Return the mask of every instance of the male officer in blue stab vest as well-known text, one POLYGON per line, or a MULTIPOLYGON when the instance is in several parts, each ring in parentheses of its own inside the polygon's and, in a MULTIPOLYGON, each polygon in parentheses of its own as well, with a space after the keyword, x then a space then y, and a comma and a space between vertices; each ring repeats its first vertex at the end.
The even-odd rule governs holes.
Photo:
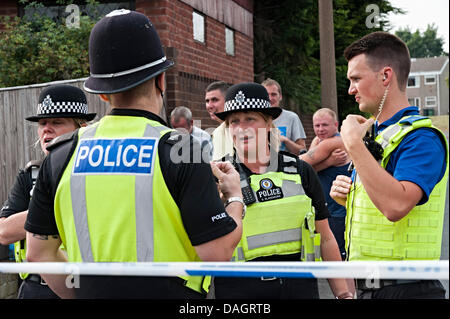
MULTIPOLYGON (((91 32, 89 51, 91 75, 84 85, 86 91, 97 94, 111 105, 112 111, 98 122, 55 143, 49 157, 44 161, 37 182, 25 227, 29 244, 27 258, 31 261, 119 262, 229 261, 241 237, 241 221, 244 208, 238 174, 229 163, 210 165, 204 162, 192 164, 193 153, 201 148, 198 142, 169 128, 158 115, 162 109, 165 86, 165 71, 174 64, 166 58, 154 26, 144 14, 127 10, 117 10, 110 13, 96 24, 91 32), (221 191, 231 204, 224 209, 210 167, 220 182, 221 191), (58 248, 62 241, 67 251, 67 259, 58 248), (180 157, 186 147, 190 150, 185 159, 180 157)), ((42 275, 50 286, 60 297, 102 298, 204 298, 203 278, 199 276, 167 277, 112 276, 81 276, 78 289, 67 288, 64 276, 42 275)))

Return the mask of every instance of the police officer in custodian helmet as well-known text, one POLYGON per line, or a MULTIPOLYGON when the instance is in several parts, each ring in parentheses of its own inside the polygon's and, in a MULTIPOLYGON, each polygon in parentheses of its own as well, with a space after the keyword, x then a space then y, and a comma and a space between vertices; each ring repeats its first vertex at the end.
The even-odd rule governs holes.
MULTIPOLYGON (((174 63, 166 58, 157 33, 151 21, 143 14, 127 10, 117 10, 110 13, 96 24, 91 32, 89 52, 91 74, 83 86, 87 92, 97 94, 111 105, 111 112, 94 125, 84 128, 54 144, 41 169, 25 226, 29 243, 27 258, 31 261, 110 262, 229 261, 241 235, 241 219, 243 206, 238 200, 224 208, 215 184, 212 170, 218 179, 225 198, 242 197, 239 182, 239 174, 228 164, 191 163, 193 150, 200 147, 196 141, 169 128, 158 115, 162 109, 165 86, 165 73, 174 63), (67 250, 67 258, 57 249, 62 242, 67 250), (180 159, 179 154, 186 154, 183 148, 188 148, 187 156, 180 159)), ((203 298, 202 277, 81 276, 78 289, 67 288, 63 276, 43 276, 53 290, 62 297, 97 298, 203 298)))

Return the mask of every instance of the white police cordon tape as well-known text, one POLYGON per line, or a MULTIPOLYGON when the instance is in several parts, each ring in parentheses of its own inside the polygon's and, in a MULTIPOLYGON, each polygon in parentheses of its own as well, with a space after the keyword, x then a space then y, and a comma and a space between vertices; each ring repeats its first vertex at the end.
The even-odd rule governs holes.
POLYGON ((169 276, 206 275, 228 277, 270 277, 311 278, 362 278, 385 279, 434 279, 449 280, 449 260, 429 260, 427 261, 364 261, 342 262, 249 262, 245 263, 235 262, 175 262, 165 263, 161 262, 113 263, 0 263, 0 273, 21 273, 91 275, 145 276, 169 276))

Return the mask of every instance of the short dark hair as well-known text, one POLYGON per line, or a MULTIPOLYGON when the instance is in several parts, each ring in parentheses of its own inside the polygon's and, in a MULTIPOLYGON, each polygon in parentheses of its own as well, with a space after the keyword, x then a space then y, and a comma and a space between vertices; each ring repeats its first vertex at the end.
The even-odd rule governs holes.
POLYGON ((205 93, 216 90, 220 90, 224 97, 226 94, 226 92, 230 85, 227 83, 223 81, 218 81, 210 83, 205 90, 205 93))
POLYGON ((405 90, 411 66, 411 60, 408 48, 404 42, 401 39, 394 35, 386 32, 378 31, 369 34, 354 42, 345 49, 344 54, 347 61, 349 61, 354 57, 361 54, 365 54, 370 68, 374 71, 378 71, 385 66, 390 66, 396 73, 399 89, 403 91, 405 90))

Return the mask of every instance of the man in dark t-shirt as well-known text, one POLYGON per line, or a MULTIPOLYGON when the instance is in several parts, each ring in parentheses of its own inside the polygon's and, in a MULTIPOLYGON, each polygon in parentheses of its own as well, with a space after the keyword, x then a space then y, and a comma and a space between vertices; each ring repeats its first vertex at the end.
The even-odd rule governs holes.
POLYGON ((342 259, 345 260, 345 246, 344 239, 346 211, 344 207, 338 204, 331 198, 329 194, 332 183, 337 175, 345 175, 350 176, 348 170, 349 160, 345 153, 345 149, 338 131, 338 122, 335 112, 327 108, 321 108, 314 113, 313 118, 313 125, 316 136, 313 140, 307 153, 299 157, 313 166, 317 173, 321 182, 328 209, 330 212, 329 224, 338 244, 342 259), (333 156, 333 154, 340 154, 340 156, 333 156))

